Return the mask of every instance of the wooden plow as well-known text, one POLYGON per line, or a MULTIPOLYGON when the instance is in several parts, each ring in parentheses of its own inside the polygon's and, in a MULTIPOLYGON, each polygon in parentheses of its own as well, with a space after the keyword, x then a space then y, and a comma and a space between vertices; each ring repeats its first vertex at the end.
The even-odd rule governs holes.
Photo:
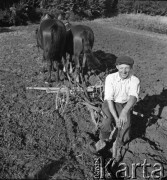
MULTIPOLYGON (((56 87, 28 87, 25 89, 29 90, 33 90, 46 91, 46 93, 54 93, 55 95, 55 109, 59 111, 61 115, 63 115, 68 106, 69 100, 70 99, 70 95, 73 96, 75 96, 76 92, 78 92, 82 93, 82 97, 84 97, 85 101, 81 100, 83 105, 86 105, 91 114, 91 118, 94 124, 97 125, 96 121, 94 116, 95 112, 100 112, 100 109, 96 107, 95 108, 95 104, 90 102, 85 95, 84 88, 80 86, 74 86, 70 88, 66 86, 62 85, 64 86, 56 87)), ((100 96, 102 100, 102 97, 103 85, 99 83, 93 86, 88 86, 86 89, 87 93, 92 97, 95 97, 95 93, 97 96, 97 92, 99 94, 100 92, 99 98, 100 96)))

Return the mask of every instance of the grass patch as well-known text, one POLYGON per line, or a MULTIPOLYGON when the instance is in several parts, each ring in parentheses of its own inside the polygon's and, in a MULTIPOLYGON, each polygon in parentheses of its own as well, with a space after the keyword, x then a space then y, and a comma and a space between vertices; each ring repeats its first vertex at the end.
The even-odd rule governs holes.
POLYGON ((117 25, 129 27, 138 29, 143 30, 147 30, 153 32, 161 33, 162 34, 166 34, 167 32, 167 17, 163 16, 153 16, 142 14, 121 14, 116 17, 104 20, 107 21, 113 21, 111 22, 117 25))

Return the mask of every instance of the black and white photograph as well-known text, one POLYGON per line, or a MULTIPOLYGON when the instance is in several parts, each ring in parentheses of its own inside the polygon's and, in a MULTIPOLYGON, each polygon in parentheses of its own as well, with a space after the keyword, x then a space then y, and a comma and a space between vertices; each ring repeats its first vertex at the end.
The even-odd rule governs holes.
POLYGON ((0 0, 0 160, 0 179, 53 180, 153 180, 167 180, 167 0, 161 0, 0 0))

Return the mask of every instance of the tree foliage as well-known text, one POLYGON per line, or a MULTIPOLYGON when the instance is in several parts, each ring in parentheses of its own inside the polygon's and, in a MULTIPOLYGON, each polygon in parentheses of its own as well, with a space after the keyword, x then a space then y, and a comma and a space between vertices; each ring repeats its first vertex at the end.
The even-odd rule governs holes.
POLYGON ((120 0, 118 4, 119 13, 142 13, 150 15, 160 15, 162 16, 167 15, 167 1, 150 0, 120 0))
POLYGON ((27 24, 30 20, 30 22, 39 21, 41 14, 48 12, 52 14, 56 17, 60 14, 66 19, 72 20, 89 19, 93 19, 103 17, 110 17, 118 13, 142 13, 150 15, 167 15, 167 1, 149 0, 92 0, 4 0, 6 1, 0 0, 0 25, 18 25, 27 24))
POLYGON ((118 0, 64 0, 11 0, 7 0, 3 1, 0 1, 0 24, 16 25, 25 24, 29 21, 39 20, 39 16, 43 13, 47 12, 51 13, 55 16, 57 16, 61 13, 62 14, 64 18, 68 18, 71 20, 79 20, 84 18, 88 19, 92 19, 100 17, 109 17, 116 13, 118 0))
POLYGON ((48 2, 48 1, 43 3, 43 8, 51 10, 56 12, 57 10, 58 12, 60 11, 64 13, 65 14, 66 12, 70 12, 75 15, 80 17, 81 18, 86 18, 91 19, 99 17, 109 17, 116 12, 116 5, 114 4, 117 4, 118 0, 83 0, 77 1, 79 0, 53 0, 48 2))
POLYGON ((20 25, 26 25, 28 21, 34 22, 37 20, 39 20, 40 16, 41 13, 37 11, 39 6, 40 0, 6 0, 4 1, 0 1, 0 26, 20 25))

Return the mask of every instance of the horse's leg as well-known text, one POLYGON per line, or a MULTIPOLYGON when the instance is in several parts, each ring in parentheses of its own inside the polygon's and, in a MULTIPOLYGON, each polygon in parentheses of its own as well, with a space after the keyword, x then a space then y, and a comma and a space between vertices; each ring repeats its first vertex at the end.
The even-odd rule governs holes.
POLYGON ((86 59, 86 54, 84 53, 82 67, 82 72, 81 76, 83 76, 83 79, 86 85, 87 81, 87 77, 85 76, 87 76, 84 72, 85 66, 86 68, 86 63, 87 57, 86 59))
POLYGON ((63 55, 62 59, 63 63, 63 72, 66 73, 68 80, 71 81, 71 79, 69 73, 68 67, 69 63, 69 59, 65 57, 67 56, 66 55, 67 54, 63 55))
POLYGON ((87 90, 86 79, 84 73, 85 66, 86 62, 86 56, 84 52, 82 67, 81 65, 80 74, 80 76, 82 84, 82 86, 84 90, 86 96, 89 101, 90 99, 88 95, 87 90))
POLYGON ((66 53, 64 53, 62 57, 63 71, 63 72, 67 73, 67 66, 68 62, 66 57, 66 53))
POLYGON ((70 70, 69 71, 71 75, 73 71, 72 62, 72 55, 70 54, 69 64, 70 66, 70 70))
POLYGON ((56 61, 53 61, 52 70, 52 71, 56 71, 55 62, 56 61))
POLYGON ((55 61, 56 65, 56 70, 57 68, 56 75, 56 82, 59 82, 59 78, 60 80, 59 75, 59 70, 60 70, 58 61, 55 61))
POLYGON ((79 79, 80 67, 79 58, 79 54, 74 54, 75 70, 74 77, 76 82, 79 83, 79 79))
POLYGON ((47 72, 46 61, 46 59, 44 53, 43 53, 42 66, 40 71, 43 73, 47 72))
POLYGON ((83 47, 82 38, 81 38, 77 36, 78 37, 74 37, 74 57, 75 67, 75 71, 74 75, 75 81, 79 83, 80 69, 81 66, 80 65, 79 57, 83 49, 83 47))
POLYGON ((49 75, 47 81, 49 83, 51 83, 51 74, 53 63, 53 61, 51 60, 49 60, 48 63, 49 75))

